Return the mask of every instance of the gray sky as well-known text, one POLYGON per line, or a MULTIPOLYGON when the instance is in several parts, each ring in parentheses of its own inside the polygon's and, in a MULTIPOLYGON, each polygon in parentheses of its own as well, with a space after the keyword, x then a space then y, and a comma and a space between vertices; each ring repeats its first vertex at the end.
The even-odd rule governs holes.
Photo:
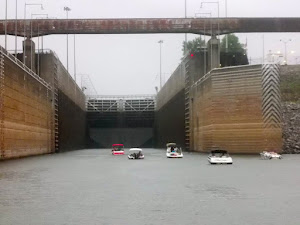
MULTIPOLYGON (((163 40, 162 62, 164 81, 169 77, 179 64, 182 56, 182 43, 185 34, 140 34, 138 35, 77 35, 76 62, 78 74, 89 74, 98 93, 99 94, 150 94, 155 93, 155 86, 159 86, 159 40, 163 40)), ((26 3, 43 3, 44 7, 43 12, 37 7, 28 7, 27 18, 33 13, 48 13, 49 17, 62 18, 67 17, 62 7, 69 6, 72 10, 69 14, 69 18, 169 18, 184 17, 184 0, 62 0, 58 1, 42 0, 26 0, 26 3)), ((228 17, 299 17, 300 0, 228 0, 228 17)), ((284 52, 284 46, 279 39, 293 39, 288 44, 288 51, 296 51, 288 56, 290 63, 295 63, 295 56, 300 56, 300 34, 277 34, 269 33, 264 35, 265 43, 265 54, 270 50, 284 52)), ((262 46, 262 34, 239 34, 240 39, 244 44, 248 39, 248 53, 252 60, 258 63, 263 53, 262 46)), ((52 35, 44 38, 44 48, 49 48, 56 52, 62 62, 66 65, 66 35, 52 35)), ((200 12, 201 0, 187 0, 188 17, 194 17, 196 12, 200 12)), ((73 77, 73 35, 69 35, 69 62, 70 72, 73 77)), ((15 19, 15 0, 8 0, 8 19, 15 19)), ((25 0, 18 0, 18 18, 24 18, 24 8, 25 0)), ((217 6, 209 3, 201 12, 211 12, 217 17, 217 6)), ((0 0, 0 19, 4 18, 4 13, 5 0, 0 0)), ((220 0, 220 16, 225 16, 225 0, 220 0)), ((14 50, 14 37, 9 37, 8 42, 8 49, 14 50)), ((18 38, 18 48, 21 49, 22 38, 18 38)), ((0 45, 4 46, 4 38, 3 35, 0 39, 0 45)), ((192 39, 197 36, 189 34, 187 39, 192 39)))

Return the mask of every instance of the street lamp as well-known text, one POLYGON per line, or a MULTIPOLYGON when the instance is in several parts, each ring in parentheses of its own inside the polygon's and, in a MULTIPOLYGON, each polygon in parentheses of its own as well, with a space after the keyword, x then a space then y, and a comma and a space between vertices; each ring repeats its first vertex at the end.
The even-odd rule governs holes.
POLYGON ((5 5, 6 3, 5 10, 5 49, 7 49, 7 0, 6 0, 5 5))
MULTIPOLYGON (((227 5, 228 7, 227 0, 225 0, 225 16, 227 19, 228 10, 226 9, 228 9, 227 5)), ((226 52, 228 52, 228 34, 226 34, 226 52)))
MULTIPOLYGON (((38 24, 38 53, 37 68, 37 73, 39 76, 39 70, 40 70, 39 66, 40 62, 39 64, 40 60, 40 50, 39 45, 40 47, 39 38, 39 22, 38 24)), ((48 14, 31 14, 31 21, 32 19, 32 17, 35 16, 46 16, 46 18, 48 18, 48 14)), ((32 56, 33 55, 32 52, 32 45, 31 48, 31 68, 32 70, 32 65, 33 61, 32 56)), ((32 21, 31 22, 31 39, 32 37, 32 21)))
MULTIPOLYGON (((68 58, 68 33, 67 36, 67 71, 69 71, 68 58)), ((68 12, 71 11, 71 8, 67 7, 64 7, 64 11, 66 11, 66 17, 68 20, 68 12)))
MULTIPOLYGON (((43 16, 46 15, 48 18, 48 14, 35 14, 31 14, 30 27, 31 25, 31 40, 32 38, 32 22, 33 16, 41 16, 39 15, 43 16)), ((32 71, 33 63, 33 54, 35 54, 35 52, 33 52, 33 47, 31 44, 31 69, 32 71)), ((38 25, 38 55, 39 53, 39 23, 38 25)))
POLYGON ((77 79, 76 70, 76 36, 74 33, 74 76, 75 84, 77 79))
MULTIPOLYGON (((35 19, 43 19, 44 18, 49 19, 49 18, 48 14, 42 14, 40 15, 45 15, 45 17, 38 17, 35 19)), ((43 47, 43 42, 44 44, 43 40, 43 36, 41 36, 41 51, 42 53, 44 48, 43 47)), ((38 43, 39 41, 39 22, 38 24, 38 43)), ((54 26, 53 28, 55 28, 54 26)))
MULTIPOLYGON (((185 33, 185 39, 184 50, 184 54, 186 54, 186 52, 187 48, 186 50, 187 44, 187 33, 185 33)), ((185 0, 185 18, 187 18, 187 0, 185 0)))
POLYGON ((15 22, 15 57, 17 57, 17 20, 18 6, 18 0, 16 0, 16 4, 14 5, 16 5, 16 9, 15 22))
POLYGON ((265 62, 265 38, 263 33, 262 38, 262 40, 263 44, 262 49, 263 53, 262 51, 262 64, 266 63, 265 62))
MULTIPOLYGON (((219 19, 220 14, 219 5, 219 1, 215 1, 217 2, 201 2, 200 8, 203 8, 203 4, 217 4, 218 8, 218 37, 220 40, 220 34, 219 19)), ((220 59, 220 43, 218 46, 218 56, 220 59)), ((213 35, 213 30, 212 32, 212 37, 213 35)), ((212 47, 211 50, 212 52, 212 47)), ((212 25, 211 26, 212 28, 212 25)), ((212 58, 212 55, 211 56, 212 58)))
POLYGON ((284 62, 286 66, 287 64, 287 43, 293 41, 291 39, 285 40, 281 39, 280 42, 283 42, 285 46, 285 62, 284 62))
POLYGON ((26 53, 25 55, 26 52, 26 12, 27 6, 40 6, 42 11, 44 9, 42 4, 30 3, 29 4, 25 3, 24 10, 24 45, 23 56, 24 64, 26 64, 26 60, 25 62, 26 56, 25 57, 26 53))
POLYGON ((220 13, 219 6, 219 1, 215 1, 217 2, 201 2, 201 4, 200 8, 203 8, 203 4, 217 4, 218 8, 218 35, 220 36, 219 19, 220 16, 219 11, 220 13))
POLYGON ((162 87, 162 54, 161 53, 163 40, 161 40, 157 42, 160 44, 160 91, 162 87))
MULTIPOLYGON (((204 71, 204 74, 206 74, 206 61, 207 61, 206 59, 207 55, 206 57, 206 53, 205 51, 203 52, 204 58, 203 56, 204 63, 203 61, 204 65, 203 67, 204 71)), ((210 15, 208 16, 212 17, 212 13, 210 12, 211 13, 205 12, 207 13, 196 13, 195 16, 200 15, 210 15)), ((206 43, 206 21, 204 24, 204 43, 206 43)), ((212 32, 212 22, 210 19, 211 25, 211 34, 212 32)))

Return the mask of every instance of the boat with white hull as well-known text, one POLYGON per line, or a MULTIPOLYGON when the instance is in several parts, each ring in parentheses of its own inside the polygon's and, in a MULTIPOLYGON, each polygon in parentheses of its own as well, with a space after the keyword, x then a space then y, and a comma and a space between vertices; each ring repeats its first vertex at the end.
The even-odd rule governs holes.
POLYGON ((260 153, 262 159, 282 159, 282 155, 279 154, 275 152, 271 152, 263 151, 264 152, 260 153))
POLYGON ((183 158, 183 155, 182 150, 179 146, 178 147, 176 143, 169 143, 165 146, 167 146, 166 156, 169 158, 183 158))
POLYGON ((142 149, 138 148, 131 148, 129 151, 128 159, 144 159, 144 156, 142 152, 142 149))
POLYGON ((208 157, 208 160, 210 164, 233 164, 233 160, 232 159, 229 155, 227 151, 223 150, 214 150, 213 152, 212 150, 208 157))

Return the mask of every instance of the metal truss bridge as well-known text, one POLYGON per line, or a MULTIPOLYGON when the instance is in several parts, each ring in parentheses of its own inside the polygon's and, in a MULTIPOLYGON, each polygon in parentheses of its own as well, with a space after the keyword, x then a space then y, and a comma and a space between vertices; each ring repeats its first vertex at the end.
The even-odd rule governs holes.
POLYGON ((14 35, 32 37, 55 34, 130 34, 153 33, 189 33, 209 35, 216 34, 239 33, 277 32, 300 32, 300 18, 133 18, 129 19, 45 19, 23 20, 6 20, 0 20, 0 35, 5 35, 5 26, 7 29, 7 34, 14 35))

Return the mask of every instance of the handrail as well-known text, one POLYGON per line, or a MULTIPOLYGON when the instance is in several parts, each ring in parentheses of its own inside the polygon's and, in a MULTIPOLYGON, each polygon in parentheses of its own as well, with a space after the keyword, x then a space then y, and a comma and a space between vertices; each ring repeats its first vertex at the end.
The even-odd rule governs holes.
POLYGON ((130 99, 128 100, 144 99, 148 98, 149 99, 156 99, 156 95, 148 94, 150 95, 87 95, 87 100, 91 100, 104 99, 130 99))
MULTIPOLYGON (((56 52, 50 49, 38 49, 40 50, 35 50, 35 54, 53 54, 56 59, 60 61, 58 56, 57 56, 56 52)), ((71 79, 71 80, 77 87, 81 92, 82 90, 79 86, 75 81, 68 71, 66 69, 64 65, 62 63, 63 70, 65 70, 71 79)), ((17 49, 17 54, 22 54, 23 52, 23 50, 18 50, 17 49)), ((16 51, 14 50, 7 50, 8 54, 9 52, 13 52, 15 53, 16 51)))
POLYGON ((17 64, 19 67, 25 71, 32 77, 39 82, 48 89, 52 91, 53 89, 49 83, 48 83, 40 77, 30 69, 22 62, 14 56, 7 51, 6 49, 1 46, 0 47, 0 52, 13 62, 17 64))
MULTIPOLYGON (((83 92, 82 90, 74 79, 70 74, 62 63, 61 64, 61 65, 63 69, 69 76, 70 79, 71 77, 71 80, 73 83, 77 88, 78 89, 82 92, 83 92)), ((53 54, 54 57, 59 61, 60 61, 58 56, 57 56, 56 52, 50 49, 44 49, 39 51, 43 52, 41 53, 49 54, 53 54)))

